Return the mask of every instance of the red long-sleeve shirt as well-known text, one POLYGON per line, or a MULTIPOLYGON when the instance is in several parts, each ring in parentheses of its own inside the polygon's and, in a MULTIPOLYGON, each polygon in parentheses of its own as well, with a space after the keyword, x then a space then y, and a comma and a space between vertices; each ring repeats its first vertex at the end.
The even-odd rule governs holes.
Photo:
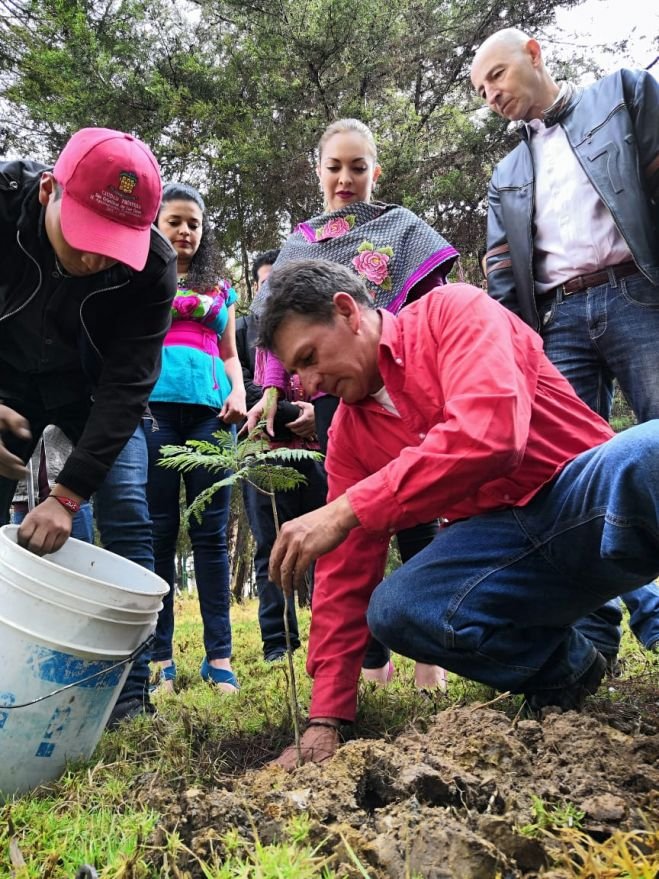
POLYGON ((310 715, 354 719, 358 678, 369 635, 364 617, 371 593, 382 579, 390 534, 442 516, 450 522, 497 509, 525 505, 570 460, 614 435, 607 423, 585 405, 543 353, 542 339, 517 317, 476 288, 462 283, 436 289, 395 316, 382 311, 382 332, 378 352, 378 369, 400 418, 370 397, 353 405, 340 404, 332 424, 327 460, 330 501, 345 493, 360 523, 342 544, 317 561, 311 631, 307 667, 314 680, 310 715))

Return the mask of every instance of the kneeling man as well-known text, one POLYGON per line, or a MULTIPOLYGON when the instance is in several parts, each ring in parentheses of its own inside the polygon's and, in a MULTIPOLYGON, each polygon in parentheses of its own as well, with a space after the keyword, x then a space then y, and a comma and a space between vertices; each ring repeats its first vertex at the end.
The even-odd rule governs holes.
MULTIPOLYGON (((585 405, 543 353, 541 338, 517 317, 476 288, 460 283, 436 289, 395 316, 374 308, 358 276, 334 262, 304 260, 287 264, 270 276, 270 296, 260 322, 261 344, 278 355, 288 370, 298 374, 308 395, 323 391, 342 398, 332 426, 326 464, 329 483, 328 505, 285 524, 271 554, 270 577, 288 592, 300 582, 311 561, 318 558, 307 669, 314 679, 309 726, 302 739, 303 760, 321 761, 335 753, 340 723, 354 720, 358 678, 370 632, 396 652, 502 690, 524 693, 533 712, 547 707, 578 708, 604 677, 605 659, 574 624, 613 597, 644 584, 659 573, 659 421, 651 421, 615 436, 606 422, 585 405), (432 543, 383 581, 388 544, 392 533, 438 517, 445 522, 432 543)), ((288 748, 278 762, 289 768, 295 765, 296 752, 288 748)))

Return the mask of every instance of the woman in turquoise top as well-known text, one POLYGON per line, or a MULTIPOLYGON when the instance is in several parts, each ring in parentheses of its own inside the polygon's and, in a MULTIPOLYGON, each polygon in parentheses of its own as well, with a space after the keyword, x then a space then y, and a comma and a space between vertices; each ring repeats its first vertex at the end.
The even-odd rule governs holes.
MULTIPOLYGON (((152 661, 159 663, 161 687, 173 691, 176 672, 173 655, 175 555, 179 523, 180 472, 157 466, 162 445, 180 445, 191 439, 212 441, 215 431, 236 429, 232 426, 244 419, 246 413, 245 392, 235 341, 235 292, 226 281, 220 280, 213 238, 205 226, 205 205, 197 190, 184 184, 173 183, 165 186, 157 224, 177 252, 178 290, 172 306, 172 325, 164 343, 161 375, 149 399, 154 428, 146 431, 149 450, 148 500, 153 523, 155 570, 171 586, 159 616, 152 661)), ((205 657, 201 667, 201 677, 215 684, 220 692, 232 693, 238 691, 238 682, 231 668, 231 643, 229 569, 226 538, 230 496, 229 487, 218 491, 198 522, 191 520, 190 531, 197 587, 204 630, 205 657)), ((188 504, 222 475, 211 474, 203 467, 183 474, 188 504)))

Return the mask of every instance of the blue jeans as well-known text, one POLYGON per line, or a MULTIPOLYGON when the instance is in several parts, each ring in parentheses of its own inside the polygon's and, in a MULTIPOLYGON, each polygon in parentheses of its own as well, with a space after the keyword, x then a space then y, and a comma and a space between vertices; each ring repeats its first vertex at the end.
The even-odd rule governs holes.
MULTIPOLYGON (((115 461, 106 478, 94 496, 94 510, 101 543, 108 550, 140 565, 150 571, 154 571, 154 563, 150 516, 146 499, 147 469, 148 460, 144 429, 141 423, 128 441, 115 461)), ((136 698, 148 702, 149 666, 147 653, 142 653, 134 662, 119 697, 119 702, 136 698)))
POLYGON ((587 671, 597 656, 593 643, 575 628, 575 622, 617 595, 637 588, 659 574, 659 420, 634 427, 574 459, 526 506, 476 516, 441 529, 434 541, 380 584, 371 597, 367 617, 370 631, 392 649, 421 662, 438 664, 461 675, 503 690, 529 693, 567 688, 587 671))
MULTIPOLYGON (((259 610, 258 614, 264 655, 266 659, 276 656, 286 649, 286 644, 283 617, 284 603, 282 591, 268 578, 269 556, 276 537, 275 527, 270 497, 259 492, 252 484, 244 483, 243 494, 247 516, 256 544, 254 559, 255 574, 258 592, 259 610)), ((276 506, 280 526, 284 523, 321 507, 326 501, 327 483, 323 465, 310 459, 287 463, 305 476, 307 482, 290 490, 276 493, 276 506)), ((288 622, 292 648, 297 649, 300 644, 294 597, 288 601, 288 622)))
MULTIPOLYGON (((148 501, 152 518, 156 573, 169 583, 170 591, 163 601, 156 631, 156 639, 151 657, 155 661, 171 660, 173 650, 175 559, 180 519, 179 495, 181 478, 184 482, 188 506, 203 491, 224 477, 224 473, 212 473, 202 466, 183 474, 158 466, 161 445, 181 445, 190 439, 214 442, 213 433, 231 429, 218 419, 216 411, 206 406, 157 402, 150 405, 153 423, 146 431, 149 457, 148 501)), ((199 523, 193 516, 190 522, 189 531, 193 552, 195 575, 203 625, 206 656, 208 660, 230 658, 232 646, 230 616, 230 581, 226 534, 229 512, 231 487, 225 486, 217 491, 203 513, 199 523)))
MULTIPOLYGON (((615 378, 640 422, 659 418, 659 357, 657 351, 659 332, 659 291, 639 273, 619 280, 612 277, 610 282, 564 298, 560 293, 539 306, 545 353, 568 380, 582 400, 607 421, 610 416, 615 378)), ((650 647, 659 640, 659 590, 653 583, 622 597, 630 613, 630 627, 643 646, 650 647)), ((616 601, 581 624, 584 632, 607 653, 615 653, 619 639, 620 603, 616 601)))

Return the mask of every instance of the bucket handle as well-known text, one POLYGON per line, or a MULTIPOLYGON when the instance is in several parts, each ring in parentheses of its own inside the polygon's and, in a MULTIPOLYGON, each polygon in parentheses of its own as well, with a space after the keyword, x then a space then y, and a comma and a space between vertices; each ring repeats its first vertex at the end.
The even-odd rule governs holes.
POLYGON ((86 683, 99 677, 109 673, 133 661, 144 652, 151 647, 155 639, 155 633, 152 633, 126 658, 106 668, 71 683, 65 685, 51 692, 24 703, 8 705, 0 705, 0 710, 7 710, 24 708, 36 704, 61 693, 80 684, 86 683))

